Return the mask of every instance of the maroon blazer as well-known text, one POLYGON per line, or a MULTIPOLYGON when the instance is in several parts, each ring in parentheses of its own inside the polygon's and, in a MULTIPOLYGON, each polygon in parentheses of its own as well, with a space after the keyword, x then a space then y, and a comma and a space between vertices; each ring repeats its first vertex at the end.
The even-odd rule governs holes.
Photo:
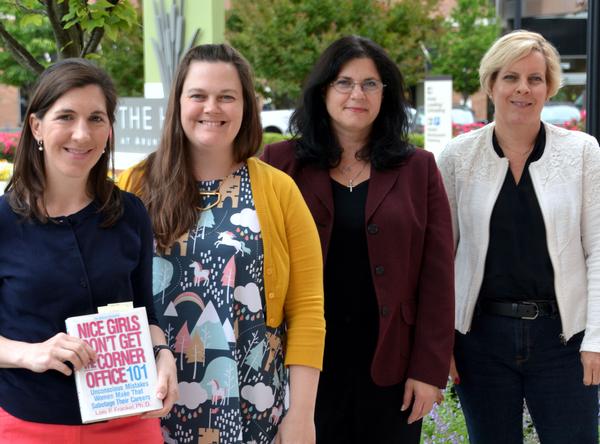
MULTIPOLYGON (((379 327, 378 340, 371 367, 371 375, 376 384, 384 386, 400 383, 408 377, 443 388, 447 382, 454 338, 454 257, 450 210, 442 180, 432 154, 423 150, 417 150, 402 166, 386 171, 371 170, 365 213, 366 235, 373 282, 379 307, 379 327)), ((334 208, 329 171, 311 165, 301 166, 296 160, 293 140, 267 145, 261 157, 264 161, 282 170, 294 178, 315 220, 320 236, 324 260, 326 259, 334 218, 334 208)))

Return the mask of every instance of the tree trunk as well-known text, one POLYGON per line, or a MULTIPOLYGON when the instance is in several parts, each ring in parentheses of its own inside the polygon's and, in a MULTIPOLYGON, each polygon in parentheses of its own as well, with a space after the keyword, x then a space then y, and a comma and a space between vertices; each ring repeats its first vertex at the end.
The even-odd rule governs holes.
POLYGON ((25 47, 24 47, 8 33, 0 21, 0 38, 5 42, 6 46, 16 60, 20 65, 38 75, 44 70, 44 67, 35 60, 27 50, 25 47))

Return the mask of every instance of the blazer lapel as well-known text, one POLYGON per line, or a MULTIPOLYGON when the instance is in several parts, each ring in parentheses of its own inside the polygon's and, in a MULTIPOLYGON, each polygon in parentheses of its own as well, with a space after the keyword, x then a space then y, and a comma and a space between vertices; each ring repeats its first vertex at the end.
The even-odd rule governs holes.
POLYGON ((378 207, 383 201, 388 193, 390 192, 397 180, 402 167, 393 169, 381 171, 371 169, 367 199, 365 211, 365 221, 369 220, 378 207))
POLYGON ((306 200, 319 201, 327 210, 330 216, 332 216, 334 211, 333 206, 333 198, 331 186, 330 177, 327 170, 318 168, 311 165, 307 165, 300 171, 300 189, 302 190, 306 200))

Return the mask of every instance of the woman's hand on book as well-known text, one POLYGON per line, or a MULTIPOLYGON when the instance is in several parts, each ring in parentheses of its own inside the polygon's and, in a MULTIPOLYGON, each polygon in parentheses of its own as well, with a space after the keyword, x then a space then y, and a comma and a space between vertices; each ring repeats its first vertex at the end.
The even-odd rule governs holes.
POLYGON ((143 418, 150 418, 163 417, 168 413, 179 396, 178 390, 177 373, 176 364, 172 352, 166 349, 161 349, 156 358, 156 364, 158 377, 157 390, 157 397, 163 401, 163 409, 148 412, 142 415, 143 418))
POLYGON ((25 344, 21 351, 21 367, 28 369, 34 372, 41 373, 50 370, 56 370, 68 376, 72 374, 73 369, 78 370, 88 365, 96 360, 96 353, 87 343, 80 339, 63 333, 59 333, 45 341, 40 343, 29 343, 25 344), (66 364, 71 363, 72 368, 66 364))

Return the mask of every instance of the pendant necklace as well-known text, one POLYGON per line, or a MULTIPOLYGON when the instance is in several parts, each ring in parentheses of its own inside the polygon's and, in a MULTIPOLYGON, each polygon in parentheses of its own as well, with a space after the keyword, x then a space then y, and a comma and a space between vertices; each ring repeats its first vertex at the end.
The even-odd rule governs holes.
POLYGON ((208 210, 220 204, 222 200, 221 189, 223 183, 239 169, 239 165, 235 170, 226 176, 219 180, 219 186, 214 190, 204 190, 202 189, 198 190, 198 194, 202 203, 204 198, 216 197, 216 200, 204 207, 200 205, 196 206, 196 209, 200 212, 208 210))
POLYGON ((354 185, 354 181, 360 176, 365 169, 369 162, 365 162, 363 166, 352 178, 348 178, 346 174, 345 170, 350 170, 350 168, 339 167, 340 172, 341 172, 344 177, 348 182, 347 189, 348 187, 350 192, 353 192, 354 185))
MULTIPOLYGON (((506 149, 509 152, 513 153, 518 156, 521 156, 521 159, 526 159, 528 156, 533 150, 535 146, 536 145, 532 145, 528 150, 524 152, 520 152, 506 147, 506 148, 501 147, 502 150, 506 149)), ((511 160, 505 155, 507 159, 509 164, 511 164, 511 160)))
POLYGON ((202 202, 204 198, 208 198, 212 196, 217 196, 215 202, 211 203, 204 207, 200 206, 197 206, 196 209, 201 212, 210 209, 214 207, 220 203, 222 198, 220 191, 221 184, 217 189, 213 191, 209 190, 199 190, 198 192, 201 198, 202 202))
POLYGON ((524 152, 520 152, 516 150, 506 147, 502 148, 501 146, 501 149, 505 149, 508 151, 524 157, 530 154, 533 150, 534 146, 531 146, 529 149, 524 152))

